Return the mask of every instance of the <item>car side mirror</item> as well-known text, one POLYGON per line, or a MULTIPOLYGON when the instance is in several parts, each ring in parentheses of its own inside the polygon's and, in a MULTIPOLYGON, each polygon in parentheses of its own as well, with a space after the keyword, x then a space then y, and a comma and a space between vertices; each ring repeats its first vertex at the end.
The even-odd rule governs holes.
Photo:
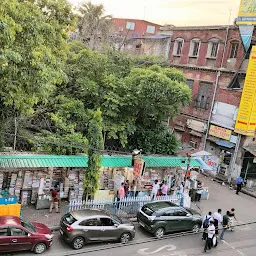
POLYGON ((120 226, 118 224, 114 224, 115 228, 116 227, 120 226))
POLYGON ((191 214, 187 213, 186 217, 187 215, 187 217, 191 217, 191 214))
POLYGON ((27 236, 30 237, 31 235, 29 232, 27 236))

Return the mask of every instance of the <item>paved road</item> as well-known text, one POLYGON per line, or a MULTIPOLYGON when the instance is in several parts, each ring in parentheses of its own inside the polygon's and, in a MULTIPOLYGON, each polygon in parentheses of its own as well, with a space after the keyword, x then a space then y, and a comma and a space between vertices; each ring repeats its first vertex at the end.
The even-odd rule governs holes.
MULTIPOLYGON (((82 250, 76 251, 72 249, 64 243, 56 233, 54 240, 54 246, 43 255, 46 256, 66 256, 70 255, 93 256, 97 256, 101 255, 108 256, 139 256, 143 255, 162 256, 193 256, 204 255, 203 250, 204 243, 201 239, 201 235, 199 234, 195 235, 183 236, 175 238, 171 238, 160 240, 156 240, 150 235, 144 231, 141 227, 137 226, 137 237, 134 241, 127 245, 115 244, 116 243, 106 244, 97 244, 85 246, 82 250)), ((217 247, 206 253, 210 255, 227 256, 256 256, 256 246, 255 240, 256 232, 256 224, 245 226, 242 229, 238 226, 234 232, 227 231, 224 242, 220 241, 217 247)), ((25 256, 35 255, 31 252, 25 252, 21 253, 13 253, 12 256, 25 256)))
MULTIPOLYGON (((112 244, 99 244, 89 245, 78 251, 74 251, 59 238, 58 233, 56 233, 54 240, 54 244, 52 248, 43 255, 48 256, 63 256, 67 255, 96 256, 102 255, 107 256, 139 256, 143 255, 162 256, 188 256, 203 255, 202 250, 204 245, 200 235, 185 236, 176 238, 161 240, 154 240, 151 235, 145 232, 142 228, 137 225, 136 230, 137 230, 136 239, 127 246, 112 244)), ((227 187, 218 184, 204 177, 201 177, 205 185, 209 186, 210 192, 210 197, 208 201, 201 201, 198 205, 204 214, 210 210, 214 211, 221 207, 225 211, 233 207, 236 208, 236 214, 239 224, 251 221, 256 221, 256 199, 243 194, 238 195, 227 187)), ((256 256, 256 224, 237 227, 234 232, 226 232, 225 241, 219 243, 218 247, 206 253, 210 255, 227 256, 256 256)), ((12 256, 19 256, 23 255, 29 256, 35 254, 28 252, 21 253, 13 253, 12 256)), ((197 208, 197 206, 193 205, 193 208, 197 208)))

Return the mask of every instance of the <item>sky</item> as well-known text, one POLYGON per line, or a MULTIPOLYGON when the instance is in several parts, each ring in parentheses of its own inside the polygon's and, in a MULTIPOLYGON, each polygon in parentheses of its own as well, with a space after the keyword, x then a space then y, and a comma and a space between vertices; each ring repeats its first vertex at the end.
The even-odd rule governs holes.
MULTIPOLYGON (((114 17, 125 18, 143 19, 163 25, 166 24, 172 24, 176 26, 210 25, 221 25, 232 24, 234 20, 237 16, 240 2, 240 0, 91 0, 92 4, 97 4, 101 3, 105 6, 106 14, 110 14, 114 17)), ((82 2, 81 0, 69 0, 72 4, 76 5, 82 2)))

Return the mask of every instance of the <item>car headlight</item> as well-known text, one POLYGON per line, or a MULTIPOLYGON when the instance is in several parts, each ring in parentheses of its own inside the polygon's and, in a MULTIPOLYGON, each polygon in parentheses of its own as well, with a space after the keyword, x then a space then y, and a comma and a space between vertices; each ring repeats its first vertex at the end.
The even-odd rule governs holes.
POLYGON ((45 237, 49 240, 53 238, 53 234, 45 234, 45 237))

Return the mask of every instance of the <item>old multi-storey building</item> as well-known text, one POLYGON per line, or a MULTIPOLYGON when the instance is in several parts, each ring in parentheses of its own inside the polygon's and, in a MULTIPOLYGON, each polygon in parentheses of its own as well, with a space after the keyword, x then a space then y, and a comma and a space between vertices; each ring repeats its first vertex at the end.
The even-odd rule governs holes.
POLYGON ((152 36, 157 34, 161 26, 161 25, 153 23, 148 21, 136 19, 118 18, 113 18, 112 20, 114 24, 114 34, 119 37, 126 37, 127 39, 131 38, 135 38, 147 36, 152 36))
MULTIPOLYGON (((213 167, 216 172, 220 165, 220 161, 226 169, 234 157, 238 160, 232 165, 232 172, 234 177, 241 171, 243 152, 242 147, 244 139, 234 132, 235 121, 239 105, 250 52, 246 53, 241 40, 239 30, 237 26, 231 26, 183 27, 171 27, 172 35, 169 57, 170 61, 170 66, 175 67, 183 71, 192 92, 193 99, 190 105, 183 108, 180 115, 170 124, 174 129, 175 133, 183 145, 183 149, 191 147, 195 149, 205 150, 212 154, 209 158, 209 164, 213 167)), ((162 30, 169 30, 166 27, 162 30)))

